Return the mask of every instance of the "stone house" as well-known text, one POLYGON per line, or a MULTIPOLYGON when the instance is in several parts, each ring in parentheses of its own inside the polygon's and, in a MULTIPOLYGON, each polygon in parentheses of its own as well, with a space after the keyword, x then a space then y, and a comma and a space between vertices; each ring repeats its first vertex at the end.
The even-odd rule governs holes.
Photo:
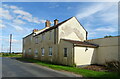
POLYGON ((119 60, 118 51, 118 45, 119 47, 117 40, 120 37, 105 38, 99 39, 87 40, 87 32, 77 19, 76 17, 72 17, 60 23, 59 22, 56 18, 54 21, 54 26, 51 26, 51 24, 49 20, 46 20, 45 24, 45 28, 40 30, 34 29, 32 33, 23 38, 23 57, 28 58, 32 58, 37 59, 41 61, 51 62, 53 63, 67 65, 71 66, 75 65, 77 66, 81 65, 100 64, 105 64, 106 61, 110 61, 114 60, 118 61, 119 60), (107 51, 108 50, 110 51, 107 51), (108 56, 110 57, 107 57, 108 56))

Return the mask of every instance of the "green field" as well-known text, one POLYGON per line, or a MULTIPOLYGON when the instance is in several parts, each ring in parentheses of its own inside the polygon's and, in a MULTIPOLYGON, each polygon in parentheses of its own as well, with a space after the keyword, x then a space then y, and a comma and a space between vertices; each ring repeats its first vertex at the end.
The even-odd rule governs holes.
POLYGON ((115 73, 111 72, 107 72, 99 71, 94 71, 80 68, 74 67, 64 66, 52 64, 39 61, 40 60, 30 59, 21 58, 18 60, 22 61, 26 61, 38 64, 44 66, 57 70, 63 70, 71 72, 82 75, 84 77, 106 77, 104 78, 109 77, 115 77, 117 79, 120 77, 118 74, 119 73, 113 72, 115 73))

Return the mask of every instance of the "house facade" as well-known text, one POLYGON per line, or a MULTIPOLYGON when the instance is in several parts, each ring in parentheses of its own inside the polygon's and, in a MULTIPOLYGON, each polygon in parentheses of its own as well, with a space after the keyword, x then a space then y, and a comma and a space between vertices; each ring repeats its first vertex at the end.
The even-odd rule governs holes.
MULTIPOLYGON (((106 62, 100 62, 101 61, 100 57, 97 56, 99 55, 98 53, 102 51, 98 51, 99 47, 101 50, 101 45, 100 43, 93 40, 87 40, 87 32, 77 19, 76 17, 72 17, 64 21, 59 23, 58 19, 54 20, 54 26, 51 26, 51 25, 50 21, 46 20, 45 24, 45 28, 40 30, 34 29, 32 33, 27 36, 23 38, 23 57, 28 58, 32 58, 37 59, 41 61, 50 62, 58 64, 68 65, 70 66, 77 65, 77 66, 81 65, 98 64, 102 64, 106 62), (101 63, 96 62, 98 61, 101 63)), ((115 57, 117 57, 116 59, 118 59, 118 57, 116 55, 119 55, 117 54, 116 53, 115 57)), ((104 54, 102 50, 103 56, 104 54)), ((119 52, 113 51, 117 53, 119 52)), ((116 38, 118 38, 117 36, 116 38)), ((118 45, 117 46, 118 48, 118 45)))

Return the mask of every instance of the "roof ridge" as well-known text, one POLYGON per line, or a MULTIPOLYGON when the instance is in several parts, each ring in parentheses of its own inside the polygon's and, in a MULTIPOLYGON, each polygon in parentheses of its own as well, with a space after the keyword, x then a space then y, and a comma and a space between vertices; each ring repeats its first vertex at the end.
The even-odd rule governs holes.
POLYGON ((50 28, 46 29, 40 33, 36 35, 34 36, 36 36, 45 32, 53 29, 56 28, 62 24, 66 22, 72 18, 74 17, 71 17, 61 22, 56 25, 51 26, 50 28))

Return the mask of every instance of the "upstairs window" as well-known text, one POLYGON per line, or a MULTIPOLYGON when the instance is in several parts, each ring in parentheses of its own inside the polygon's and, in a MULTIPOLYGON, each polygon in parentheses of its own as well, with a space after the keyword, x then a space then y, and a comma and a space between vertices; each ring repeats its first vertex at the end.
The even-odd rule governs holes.
POLYGON ((45 34, 42 34, 42 40, 45 40, 45 34))
POLYGON ((64 48, 64 57, 68 57, 67 56, 68 51, 67 48, 64 48))
POLYGON ((52 56, 52 47, 49 47, 49 56, 52 56))
POLYGON ((35 38, 35 43, 38 44, 38 37, 35 38))
POLYGON ((42 54, 43 57, 45 53, 45 52, 44 48, 41 48, 42 54))
POLYGON ((32 42, 32 35, 30 39, 32 42))

